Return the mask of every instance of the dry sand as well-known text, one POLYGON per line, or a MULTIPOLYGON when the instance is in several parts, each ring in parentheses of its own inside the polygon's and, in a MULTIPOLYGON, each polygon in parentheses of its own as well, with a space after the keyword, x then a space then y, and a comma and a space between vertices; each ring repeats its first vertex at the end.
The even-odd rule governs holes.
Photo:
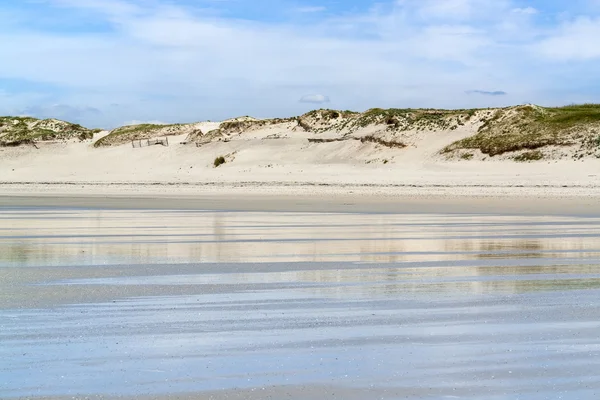
MULTIPOLYGON (((0 148, 0 193, 18 195, 58 194, 63 195, 85 195, 202 196, 236 197, 250 195, 322 197, 356 195, 350 197, 389 198, 407 197, 415 199, 513 198, 558 199, 567 197, 581 199, 600 199, 600 159, 588 158, 578 161, 568 160, 519 163, 509 160, 476 158, 469 161, 448 161, 438 154, 443 147, 476 132, 477 124, 471 123, 452 131, 409 131, 394 139, 410 145, 405 149, 389 148, 373 143, 362 143, 358 139, 326 143, 309 143, 308 138, 329 136, 297 131, 284 125, 269 126, 235 135, 198 147, 193 144, 184 144, 187 135, 169 137, 170 147, 156 146, 135 149, 129 144, 94 149, 92 142, 42 143, 35 147, 0 148), (217 168, 212 167, 217 156, 225 156, 227 163, 217 168)), ((369 133, 367 128, 361 135, 369 133)))

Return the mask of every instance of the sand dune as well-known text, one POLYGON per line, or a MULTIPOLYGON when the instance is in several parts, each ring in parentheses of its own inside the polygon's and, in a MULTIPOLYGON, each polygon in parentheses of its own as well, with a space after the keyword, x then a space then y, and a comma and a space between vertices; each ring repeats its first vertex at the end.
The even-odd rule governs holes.
MULTIPOLYGON (((515 155, 528 154, 528 147, 493 156, 455 144, 485 133, 493 118, 510 121, 520 109, 504 109, 502 116, 498 118, 498 110, 460 111, 446 112, 424 111, 416 117, 396 111, 383 110, 378 114, 349 114, 328 110, 315 111, 298 118, 270 120, 236 119, 220 123, 203 123, 133 130, 146 138, 169 134, 169 146, 155 145, 133 148, 130 134, 127 140, 105 140, 116 131, 96 133, 93 140, 38 141, 35 146, 0 147, 0 167, 3 185, 21 183, 142 183, 231 185, 235 184, 290 185, 360 185, 439 187, 473 187, 472 191, 477 192, 483 187, 521 187, 588 188, 594 192, 599 185, 600 160, 592 154, 573 158, 584 141, 561 144, 549 142, 535 150, 544 152, 543 159, 531 162, 515 162, 515 155), (213 162, 219 155, 225 158, 226 163, 215 169, 213 162), (110 145, 97 145, 100 138, 110 145)), ((593 124, 585 127, 593 135, 593 124)))

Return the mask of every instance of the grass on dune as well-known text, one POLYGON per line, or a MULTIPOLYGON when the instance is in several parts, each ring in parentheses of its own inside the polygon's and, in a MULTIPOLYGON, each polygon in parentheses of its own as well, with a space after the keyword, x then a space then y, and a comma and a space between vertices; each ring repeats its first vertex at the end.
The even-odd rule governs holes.
POLYGON ((500 155, 505 153, 523 150, 534 150, 547 146, 561 146, 572 145, 584 141, 591 136, 596 137, 600 131, 600 104, 583 104, 562 107, 550 108, 539 107, 526 105, 497 111, 493 116, 484 122, 476 135, 454 143, 442 150, 447 153, 458 149, 479 149, 482 153, 492 156, 500 155))

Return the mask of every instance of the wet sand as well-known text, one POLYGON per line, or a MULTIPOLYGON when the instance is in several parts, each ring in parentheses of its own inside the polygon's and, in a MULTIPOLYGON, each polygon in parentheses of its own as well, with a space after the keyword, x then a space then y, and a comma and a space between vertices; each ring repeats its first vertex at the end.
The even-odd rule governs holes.
POLYGON ((450 213, 528 215, 574 215, 583 216, 600 214, 600 187, 554 186, 480 186, 350 185, 241 184, 237 185, 199 184, 178 185, 178 184, 14 184, 0 183, 0 207, 24 206, 30 207, 85 208, 103 209, 192 210, 299 212, 401 213, 450 213))
POLYGON ((600 384, 600 215, 502 215, 463 213, 393 213, 239 212, 194 210, 108 209, 19 207, 0 207, 0 398, 77 399, 262 399, 266 398, 421 399, 455 398, 494 399, 598 398, 600 384))

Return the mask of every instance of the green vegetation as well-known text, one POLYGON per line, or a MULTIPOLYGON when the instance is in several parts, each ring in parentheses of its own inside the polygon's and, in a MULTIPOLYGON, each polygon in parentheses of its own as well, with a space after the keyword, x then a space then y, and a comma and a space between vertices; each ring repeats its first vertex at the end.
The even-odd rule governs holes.
POLYGON ((471 160, 474 156, 474 154, 470 153, 466 153, 462 154, 460 158, 463 160, 471 160))
POLYGON ((322 119, 326 121, 339 118, 342 116, 352 115, 354 113, 350 111, 345 111, 343 112, 335 110, 327 109, 317 109, 319 110, 314 110, 307 113, 302 117, 322 119))
POLYGON ((397 141, 389 141, 369 135, 370 136, 365 136, 360 138, 361 142, 364 143, 368 142, 373 143, 384 146, 384 147, 395 148, 405 148, 406 146, 405 144, 397 141))
POLYGON ((238 134, 254 129, 261 128, 266 126, 280 124, 285 123, 294 122, 298 119, 295 117, 286 118, 259 119, 244 119, 240 120, 226 121, 221 123, 218 129, 222 134, 238 134))
POLYGON ((528 151, 514 157, 513 156, 514 161, 521 162, 525 162, 538 161, 544 159, 544 155, 541 151, 537 150, 533 150, 535 151, 528 151))
POLYGON ((150 139, 156 136, 166 136, 179 134, 186 126, 186 124, 172 124, 168 125, 150 124, 141 124, 137 125, 130 125, 117 128, 113 130, 106 136, 100 139, 94 143, 94 147, 109 146, 123 144, 135 140, 150 139))
POLYGON ((39 120, 31 117, 9 117, 0 117, 0 146, 17 146, 23 144, 32 144, 39 141, 62 140, 75 139, 84 140, 94 136, 92 131, 80 125, 54 119, 39 120))
POLYGON ((220 156, 216 158, 215 159, 213 163, 213 164, 215 168, 219 167, 221 165, 226 163, 226 159, 222 156, 220 156))
POLYGON ((446 153, 461 149, 476 149, 487 155, 494 156, 522 150, 535 150, 547 146, 566 146, 588 142, 583 139, 596 131, 600 126, 600 105, 586 104, 554 108, 546 108, 527 105, 499 110, 481 126, 477 134, 473 136, 454 143, 442 151, 446 153))
POLYGON ((219 129, 232 133, 238 133, 249 128, 254 125, 257 125, 255 121, 250 120, 248 121, 230 121, 224 122, 219 125, 219 129))
POLYGON ((338 138, 330 138, 326 139, 320 138, 309 138, 308 141, 310 143, 326 143, 339 142, 351 140, 357 140, 362 142, 360 143, 374 143, 385 147, 392 148, 403 148, 407 146, 404 143, 396 141, 389 141, 369 135, 362 137, 355 137, 349 136, 338 138))
POLYGON ((340 111, 323 109, 311 111, 298 118, 298 125, 308 132, 319 133, 332 130, 340 132, 352 133, 372 125, 386 125, 388 130, 397 131, 404 131, 413 129, 422 130, 455 129, 459 126, 463 125, 476 114, 478 110, 444 110, 422 109, 388 109, 374 108, 361 113, 349 111, 340 111))
POLYGON ((360 113, 348 110, 340 111, 341 110, 321 109, 310 111, 301 116, 296 118, 298 125, 307 132, 312 132, 317 133, 329 130, 334 130, 341 131, 347 124, 360 116, 360 113))
POLYGON ((362 114, 357 119, 353 126, 362 128, 372 124, 385 123, 390 129, 403 130, 414 129, 421 130, 432 129, 456 129, 456 125, 462 125, 473 116, 474 116, 477 110, 444 110, 422 109, 385 109, 375 108, 368 110, 362 114))
MULTIPOLYGON (((549 114, 542 115, 547 123, 552 124, 555 128, 562 129, 566 129, 579 124, 583 124, 596 123, 600 122, 600 104, 584 104, 580 105, 573 105, 555 108, 546 108, 549 114)), ((523 106, 531 109, 531 106, 523 106)))
POLYGON ((83 141, 85 140, 89 140, 93 139, 94 135, 94 132, 92 131, 86 131, 84 132, 83 132, 78 136, 79 140, 83 141))

